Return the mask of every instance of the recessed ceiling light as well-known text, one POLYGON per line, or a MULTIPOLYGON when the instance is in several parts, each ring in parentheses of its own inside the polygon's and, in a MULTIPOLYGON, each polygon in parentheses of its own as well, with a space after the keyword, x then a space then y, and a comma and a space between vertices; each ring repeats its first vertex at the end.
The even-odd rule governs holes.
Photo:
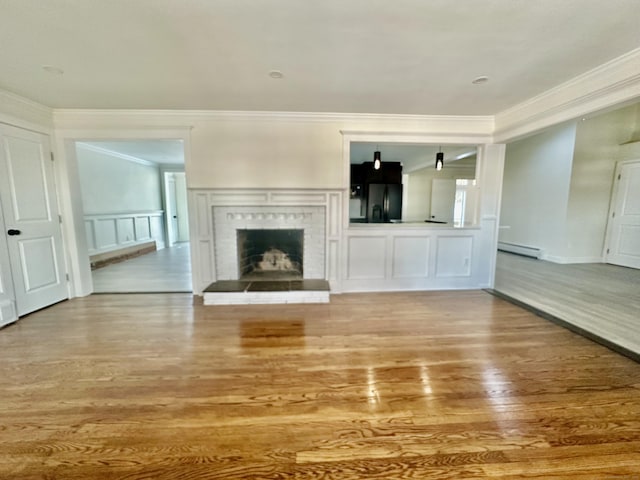
POLYGON ((472 79, 472 84, 483 84, 488 82, 489 80, 490 79, 486 76, 478 76, 480 77, 476 77, 473 81, 472 79))
POLYGON ((42 69, 48 73, 54 74, 56 75, 60 75, 64 74, 64 70, 58 67, 50 65, 44 65, 43 64, 42 69))
POLYGON ((284 75, 281 71, 277 70, 273 70, 269 72, 269 76, 274 79, 281 79, 285 76, 284 75))

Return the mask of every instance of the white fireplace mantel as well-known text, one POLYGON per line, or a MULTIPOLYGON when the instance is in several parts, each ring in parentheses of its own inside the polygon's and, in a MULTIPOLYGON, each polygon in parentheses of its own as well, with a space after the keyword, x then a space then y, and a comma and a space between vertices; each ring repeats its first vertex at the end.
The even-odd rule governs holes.
POLYGON ((310 241, 316 248, 310 252, 310 265, 304 269, 314 278, 328 279, 333 293, 340 293, 341 287, 342 218, 343 205, 342 190, 248 189, 194 189, 189 191, 189 204, 191 232, 192 269, 194 293, 200 295, 211 282, 233 278, 237 271, 235 256, 235 232, 237 228, 289 228, 293 226, 303 226, 310 241))

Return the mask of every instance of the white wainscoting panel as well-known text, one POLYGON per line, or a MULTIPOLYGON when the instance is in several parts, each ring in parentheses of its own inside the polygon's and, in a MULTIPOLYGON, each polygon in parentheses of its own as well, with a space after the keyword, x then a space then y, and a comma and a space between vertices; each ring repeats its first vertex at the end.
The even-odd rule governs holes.
POLYGON ((150 220, 149 217, 136 217, 134 220, 135 236, 136 240, 150 240, 151 238, 150 220))
POLYGON ((130 246, 155 240, 158 249, 165 248, 163 211, 152 211, 150 212, 121 213, 94 215, 86 215, 84 219, 89 255, 93 255, 107 252, 130 246))
POLYGON ((123 245, 127 245, 135 242, 135 236, 134 217, 126 217, 124 218, 118 218, 116 222, 117 236, 118 244, 123 245))
POLYGON ((392 274, 393 278, 404 278, 429 277, 429 264, 430 236, 398 236, 393 238, 393 251, 392 274))
POLYGON ((346 231, 347 244, 346 253, 347 271, 342 283, 342 290, 346 292, 418 290, 465 289, 481 288, 482 280, 475 274, 474 264, 479 258, 475 239, 481 235, 480 227, 458 228, 418 224, 359 224, 350 226, 346 231))
POLYGON ((348 279, 384 279, 386 272, 386 244, 387 240, 386 236, 381 235, 379 236, 350 236, 348 240, 348 257, 349 261, 347 269, 348 275, 348 279))
POLYGON ((452 236, 442 235, 437 238, 436 269, 436 276, 441 278, 444 277, 469 277, 471 274, 471 268, 473 241, 472 235, 466 236, 452 236))
MULTIPOLYGON (((118 248, 117 231, 117 218, 89 218, 85 217, 85 221, 93 221, 95 236, 95 252, 102 252, 112 250, 118 248)), ((94 251, 89 250, 89 254, 93 254, 94 251)))

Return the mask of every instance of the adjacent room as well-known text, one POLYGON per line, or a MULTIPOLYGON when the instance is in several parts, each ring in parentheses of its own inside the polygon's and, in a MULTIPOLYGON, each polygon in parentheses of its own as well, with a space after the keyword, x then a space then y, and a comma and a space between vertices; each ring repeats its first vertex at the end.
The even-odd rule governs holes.
POLYGON ((85 141, 76 143, 76 151, 88 250, 94 293, 179 292, 191 292, 191 280, 187 198, 183 146, 182 141, 166 140, 147 140, 121 141, 85 141))
POLYGON ((0 478, 10 480, 349 479, 635 479, 640 471, 640 20, 639 0, 491 0, 301 1, 110 0, 5 0, 0 13, 0 351, 0 478))
POLYGON ((632 352, 640 351, 638 320, 640 312, 640 141, 640 104, 634 103, 611 111, 591 115, 547 129, 543 132, 509 144, 506 150, 495 288, 498 292, 566 322, 577 331, 592 335, 606 344, 620 346, 632 352))

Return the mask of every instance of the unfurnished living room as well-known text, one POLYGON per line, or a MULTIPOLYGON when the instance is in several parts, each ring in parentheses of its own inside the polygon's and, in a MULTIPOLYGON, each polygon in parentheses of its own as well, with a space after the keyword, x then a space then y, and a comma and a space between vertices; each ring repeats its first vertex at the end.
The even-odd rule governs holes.
POLYGON ((5 0, 0 3, 0 365, 0 480, 177 479, 638 479, 640 467, 640 0, 395 0, 299 0, 5 0))

